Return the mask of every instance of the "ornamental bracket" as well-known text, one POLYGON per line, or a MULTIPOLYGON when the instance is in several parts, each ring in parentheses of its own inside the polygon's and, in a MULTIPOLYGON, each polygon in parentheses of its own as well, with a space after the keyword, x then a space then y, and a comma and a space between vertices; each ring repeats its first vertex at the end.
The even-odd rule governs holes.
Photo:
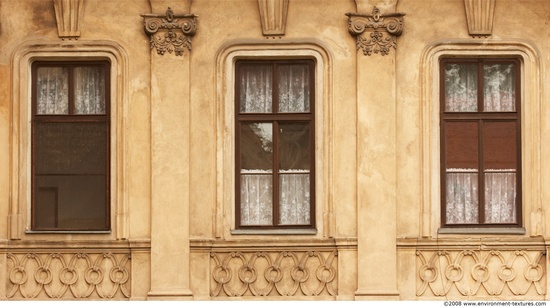
POLYGON ((170 7, 167 8, 166 15, 148 14, 144 14, 140 15, 144 18, 144 28, 145 32, 150 38, 150 49, 156 49, 159 55, 163 55, 167 51, 170 53, 174 52, 176 56, 182 56, 184 52, 184 47, 191 51, 191 38, 196 32, 196 23, 197 15, 191 14, 175 15, 170 7))
POLYGON ((349 33, 357 38, 357 50, 361 49, 364 55, 370 56, 373 52, 382 55, 388 55, 391 49, 396 49, 396 38, 401 35, 403 28, 403 19, 404 13, 397 13, 381 14, 379 9, 375 6, 371 14, 346 13, 349 18, 348 27, 349 33))

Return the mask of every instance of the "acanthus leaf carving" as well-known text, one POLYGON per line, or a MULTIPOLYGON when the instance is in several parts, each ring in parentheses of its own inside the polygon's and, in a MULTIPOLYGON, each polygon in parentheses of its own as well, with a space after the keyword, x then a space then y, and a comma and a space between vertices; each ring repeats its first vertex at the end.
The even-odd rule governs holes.
POLYGON ((182 56, 185 49, 192 50, 191 37, 195 35, 196 31, 197 15, 191 14, 175 15, 170 7, 167 8, 166 15, 146 14, 142 14, 144 21, 144 28, 145 32, 150 38, 150 49, 156 49, 158 54, 161 55, 165 54, 166 52, 173 53, 178 56, 182 56))
POLYGON ((374 53, 379 53, 382 55, 388 55, 391 49, 396 49, 397 43, 396 38, 402 34, 403 28, 403 13, 399 13, 381 14, 379 9, 375 6, 371 14, 346 13, 349 18, 348 27, 349 33, 357 38, 357 50, 361 49, 364 55, 370 56, 374 53))

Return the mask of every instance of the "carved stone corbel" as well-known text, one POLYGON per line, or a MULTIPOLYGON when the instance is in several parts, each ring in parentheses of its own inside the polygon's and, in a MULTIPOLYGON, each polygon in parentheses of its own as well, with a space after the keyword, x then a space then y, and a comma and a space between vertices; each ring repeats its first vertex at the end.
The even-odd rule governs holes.
POLYGON ((144 18, 144 26, 145 32, 150 38, 150 49, 156 49, 158 54, 162 55, 167 51, 170 53, 174 52, 178 56, 182 56, 185 48, 191 51, 191 38, 196 32, 196 22, 197 16, 192 14, 175 15, 169 6, 165 15, 149 14, 144 14, 140 15, 144 18))
POLYGON ((396 38, 403 32, 403 13, 397 13, 381 14, 379 9, 375 6, 371 14, 346 13, 349 18, 348 27, 349 33, 357 38, 357 49, 361 49, 364 55, 370 56, 374 52, 383 55, 388 55, 391 49, 396 49, 396 38))
POLYGON ((468 29, 470 35, 474 37, 487 37, 492 35, 493 21, 495 5, 496 0, 464 0, 468 29))
POLYGON ((58 31, 58 36, 63 39, 67 38, 72 40, 72 38, 77 39, 80 37, 80 28, 82 16, 83 0, 53 0, 54 7, 56 20, 58 31))

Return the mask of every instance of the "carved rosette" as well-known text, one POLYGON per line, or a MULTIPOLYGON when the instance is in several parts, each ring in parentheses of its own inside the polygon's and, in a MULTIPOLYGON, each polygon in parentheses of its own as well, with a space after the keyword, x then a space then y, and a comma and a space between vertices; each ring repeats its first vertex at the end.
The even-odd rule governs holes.
POLYGON ((337 250, 320 250, 316 251, 251 251, 211 252, 212 297, 278 296, 296 297, 301 296, 327 296, 332 297, 337 296, 337 250))
POLYGON ((416 251, 417 261, 417 297, 448 297, 452 295, 457 295, 461 298, 472 298, 489 296, 496 297, 511 296, 526 299, 539 299, 544 298, 546 291, 546 252, 541 250, 464 250, 430 251, 416 251))
POLYGON ((7 280, 6 297, 17 299, 27 298, 38 299, 94 299, 115 298, 126 299, 130 297, 131 266, 129 253, 46 253, 27 253, 15 254, 9 253, 7 257, 8 262, 6 274, 7 280))
POLYGON ((388 55, 391 49, 396 49, 396 38, 401 35, 403 28, 403 13, 381 14, 378 8, 374 7, 372 14, 368 15, 349 13, 345 14, 349 17, 348 28, 349 33, 357 38, 357 50, 361 49, 364 55, 370 56, 373 53, 384 55, 388 55))
POLYGON ((173 11, 169 8, 168 8, 165 16, 152 14, 141 14, 144 19, 144 26, 145 32, 150 38, 150 49, 156 49, 159 55, 163 55, 167 51, 170 53, 174 52, 178 56, 182 56, 185 49, 191 50, 191 37, 196 33, 196 22, 197 16, 192 14, 174 15, 173 11))

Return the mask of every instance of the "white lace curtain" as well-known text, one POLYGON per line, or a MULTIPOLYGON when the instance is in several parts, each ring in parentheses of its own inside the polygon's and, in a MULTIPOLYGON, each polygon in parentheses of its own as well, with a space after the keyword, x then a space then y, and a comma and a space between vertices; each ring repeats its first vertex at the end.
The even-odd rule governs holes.
MULTIPOLYGON (((37 71, 37 114, 69 114, 69 77, 68 68, 64 67, 40 67, 37 71)), ((74 67, 75 114, 105 114, 105 81, 102 69, 98 67, 74 67)))
MULTIPOLYGON (((454 170, 448 170, 446 177, 446 183, 447 187, 446 196, 446 221, 450 224, 475 224, 479 223, 478 190, 478 174, 466 172, 451 172, 454 170)), ((485 200, 484 209, 485 223, 516 223, 516 174, 513 172, 503 173, 485 173, 485 200)))
MULTIPOLYGON (((279 170, 278 183, 273 183, 273 174, 271 170, 263 170, 241 169, 241 225, 273 225, 273 185, 278 184, 279 192, 279 219, 278 224, 287 225, 310 224, 310 175, 309 170, 279 170)), ((253 65, 242 67, 240 83, 240 112, 245 113, 272 113, 272 86, 273 70, 271 66, 253 65)), ((279 76, 279 112, 309 112, 309 88, 308 67, 297 65, 279 66, 278 72, 279 76)), ((272 132, 265 131, 265 129, 253 129, 256 136, 264 143, 268 140, 272 140, 272 132)), ((263 146, 263 150, 268 150, 272 154, 273 146, 263 146)))
MULTIPOLYGON (((479 223, 478 169, 447 169, 446 180, 446 220, 447 224, 479 223)), ((516 175, 515 170, 499 170, 486 170, 484 177, 485 192, 483 191, 485 199, 484 208, 485 223, 516 223, 516 175)), ((477 100, 478 96, 477 64, 447 64, 445 71, 445 111, 450 112, 478 112, 477 100)), ((482 111, 491 112, 498 112, 515 111, 515 91, 514 66, 510 64, 485 64, 483 68, 483 96, 484 102, 482 111)))
POLYGON ((483 66, 483 81, 484 87, 483 91, 484 110, 478 110, 478 105, 477 101, 478 95, 478 73, 476 64, 447 64, 445 71, 445 110, 448 112, 476 112, 480 111, 495 112, 500 112, 515 111, 515 87, 514 66, 511 64, 492 64, 483 66))

